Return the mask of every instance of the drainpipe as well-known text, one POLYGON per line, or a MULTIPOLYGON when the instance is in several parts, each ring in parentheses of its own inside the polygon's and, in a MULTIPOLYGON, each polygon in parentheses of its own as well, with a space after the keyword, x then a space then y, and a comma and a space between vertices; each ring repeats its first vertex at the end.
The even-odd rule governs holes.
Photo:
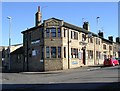
POLYGON ((68 69, 70 69, 70 61, 69 50, 69 28, 68 30, 68 69))

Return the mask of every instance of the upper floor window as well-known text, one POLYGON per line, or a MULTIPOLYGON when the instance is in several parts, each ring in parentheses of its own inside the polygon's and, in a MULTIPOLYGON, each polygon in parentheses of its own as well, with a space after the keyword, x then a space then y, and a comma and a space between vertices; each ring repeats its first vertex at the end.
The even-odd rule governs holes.
POLYGON ((51 37, 56 37, 56 30, 57 29, 54 28, 50 29, 51 37))
POLYGON ((82 41, 85 41, 86 39, 86 35, 84 34, 82 34, 82 41))
POLYGON ((112 46, 109 46, 109 50, 112 50, 112 46))
POLYGON ((73 35, 72 34, 73 32, 71 30, 71 39, 73 39, 73 35))
POLYGON ((61 31, 58 27, 58 37, 61 37, 61 31))
POLYGON ((78 33, 74 31, 71 31, 71 39, 75 39, 78 40, 78 33))
POLYGON ((74 39, 77 39, 78 41, 78 33, 76 32, 74 32, 74 39))
POLYGON ((46 31, 46 37, 56 37, 56 34, 58 34, 58 37, 61 37, 61 32, 60 28, 47 28, 46 31))
POLYGON ((64 37, 66 37, 66 30, 64 28, 64 37))
POLYGON ((88 43, 93 43, 93 38, 88 38, 88 43))
POLYGON ((99 44, 100 46, 100 39, 96 38, 96 44, 99 44))
POLYGON ((103 48, 104 49, 106 49, 106 45, 104 43, 103 48))
POLYGON ((46 29, 46 37, 50 37, 50 33, 49 29, 46 29))

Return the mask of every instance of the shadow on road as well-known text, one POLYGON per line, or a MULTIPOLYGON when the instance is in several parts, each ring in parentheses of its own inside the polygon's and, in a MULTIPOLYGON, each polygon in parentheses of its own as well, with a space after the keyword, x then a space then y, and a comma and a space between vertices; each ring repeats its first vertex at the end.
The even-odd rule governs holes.
POLYGON ((103 82, 105 83, 100 82, 96 83, 97 82, 89 83, 52 83, 52 82, 48 84, 2 84, 2 91, 36 91, 40 90, 38 91, 44 90, 48 90, 46 91, 54 89, 57 90, 57 89, 62 90, 67 89, 65 90, 70 89, 74 89, 72 90, 77 89, 75 90, 79 89, 79 91, 92 91, 90 90, 95 91, 100 91, 98 90, 102 91, 105 90, 109 91, 113 91, 114 89, 114 91, 120 89, 120 83, 116 82, 115 83, 103 82))

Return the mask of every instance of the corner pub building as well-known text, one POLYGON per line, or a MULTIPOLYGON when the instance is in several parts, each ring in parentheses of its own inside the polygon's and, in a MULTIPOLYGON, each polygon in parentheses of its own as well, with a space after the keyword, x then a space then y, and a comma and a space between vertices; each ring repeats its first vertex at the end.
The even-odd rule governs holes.
MULTIPOLYGON (((99 36, 91 32, 90 31, 88 22, 84 22, 83 27, 83 28, 70 24, 59 19, 53 18, 48 19, 43 21, 43 23, 41 23, 41 19, 42 15, 40 11, 40 7, 38 7, 38 11, 36 14, 36 23, 35 27, 33 27, 22 32, 23 34, 23 38, 24 58, 24 71, 44 71, 61 70, 73 68, 82 66, 87 65, 103 64, 104 56, 107 55, 114 55, 112 54, 105 54, 103 53, 103 49, 102 40, 106 41, 108 41, 103 43, 108 43, 109 46, 112 46, 112 42, 109 40, 104 39, 103 37, 104 36, 99 36), (91 33, 92 35, 93 36, 89 38, 88 34, 91 33)), ((99 33, 101 34, 103 35, 103 33, 99 33)))

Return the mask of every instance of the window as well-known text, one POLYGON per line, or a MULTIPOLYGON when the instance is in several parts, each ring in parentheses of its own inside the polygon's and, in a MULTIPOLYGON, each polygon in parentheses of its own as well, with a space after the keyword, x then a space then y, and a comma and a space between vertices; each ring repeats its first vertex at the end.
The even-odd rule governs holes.
POLYGON ((66 37, 66 30, 64 28, 64 37, 66 37))
POLYGON ((64 47, 64 58, 66 58, 66 47, 64 47))
POLYGON ((82 41, 85 41, 86 39, 86 38, 85 34, 82 34, 82 41))
POLYGON ((71 39, 73 39, 72 32, 71 30, 71 39))
POLYGON ((34 50, 33 48, 32 52, 32 56, 36 56, 39 52, 38 50, 34 50))
POLYGON ((96 38, 96 44, 99 44, 100 46, 100 39, 96 38))
POLYGON ((93 51, 92 50, 88 50, 88 59, 93 59, 93 51))
POLYGON ((56 30, 57 29, 53 28, 51 30, 51 37, 56 37, 56 30))
POLYGON ((58 27, 58 37, 61 37, 61 31, 58 27))
POLYGON ((58 47, 58 58, 61 58, 61 47, 58 47))
POLYGON ((106 45, 104 43, 103 48, 104 49, 106 49, 106 45))
POLYGON ((112 46, 109 46, 109 50, 112 50, 112 46))
POLYGON ((50 37, 49 29, 46 29, 46 37, 50 37))
POLYGON ((100 52, 96 51, 96 59, 99 59, 99 53, 100 52))
POLYGON ((51 58, 56 58, 56 47, 51 47, 51 58))
POLYGON ((41 59, 45 58, 44 57, 44 47, 42 47, 42 50, 41 59))
POLYGON ((71 48, 71 57, 74 58, 78 58, 78 49, 74 48, 71 48))
POLYGON ((78 33, 76 32, 74 32, 74 39, 78 40, 78 33))
POLYGON ((56 37, 56 28, 47 28, 46 31, 46 37, 56 37))
POLYGON ((50 54, 49 47, 46 47, 46 58, 50 58, 50 54))
POLYGON ((90 43, 93 43, 93 38, 90 38, 90 43))

